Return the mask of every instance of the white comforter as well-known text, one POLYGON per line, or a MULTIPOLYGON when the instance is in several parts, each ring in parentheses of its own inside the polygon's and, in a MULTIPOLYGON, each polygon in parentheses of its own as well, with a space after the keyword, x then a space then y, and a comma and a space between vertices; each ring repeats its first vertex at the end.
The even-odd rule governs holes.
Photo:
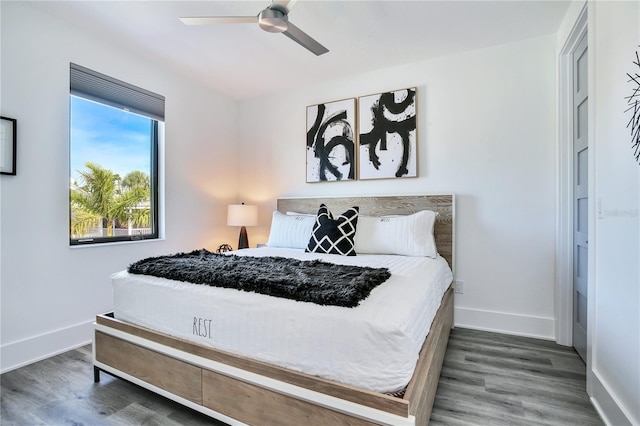
POLYGON ((259 248, 238 251, 233 254, 256 256, 283 256, 306 260, 319 258, 326 261, 343 264, 390 268, 391 278, 376 288, 355 308, 319 305, 236 290, 191 284, 121 271, 113 276, 114 298, 114 313, 116 318, 223 350, 299 371, 378 392, 393 392, 404 388, 412 376, 421 347, 445 292, 452 280, 452 272, 442 257, 436 259, 387 255, 361 255, 350 257, 309 253, 294 249, 259 248))

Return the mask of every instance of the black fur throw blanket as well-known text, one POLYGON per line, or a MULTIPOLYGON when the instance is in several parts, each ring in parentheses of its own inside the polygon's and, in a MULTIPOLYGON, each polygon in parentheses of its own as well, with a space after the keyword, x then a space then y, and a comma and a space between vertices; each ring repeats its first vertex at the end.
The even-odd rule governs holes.
POLYGON ((370 294, 371 290, 388 279, 391 275, 387 268, 375 268, 334 264, 317 260, 305 261, 281 257, 256 257, 216 254, 204 249, 191 252, 143 259, 130 265, 127 271, 134 274, 143 274, 191 283, 244 290, 279 297, 325 305, 333 305, 345 307, 355 307, 370 294))

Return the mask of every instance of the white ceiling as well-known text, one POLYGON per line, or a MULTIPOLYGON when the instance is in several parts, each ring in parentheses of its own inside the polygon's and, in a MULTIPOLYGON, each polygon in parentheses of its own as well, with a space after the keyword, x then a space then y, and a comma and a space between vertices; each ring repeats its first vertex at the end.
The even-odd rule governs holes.
POLYGON ((112 39, 124 49, 171 68, 231 97, 245 99, 277 91, 303 86, 312 82, 474 49, 555 33, 569 5, 569 1, 452 1, 379 1, 299 0, 294 3, 289 15, 290 21, 329 49, 328 53, 317 57, 283 35, 264 32, 255 24, 225 24, 202 26, 186 26, 177 19, 182 16, 255 15, 270 4, 269 0, 261 1, 228 0, 224 1, 49 1, 32 3, 62 19, 100 37, 112 39))

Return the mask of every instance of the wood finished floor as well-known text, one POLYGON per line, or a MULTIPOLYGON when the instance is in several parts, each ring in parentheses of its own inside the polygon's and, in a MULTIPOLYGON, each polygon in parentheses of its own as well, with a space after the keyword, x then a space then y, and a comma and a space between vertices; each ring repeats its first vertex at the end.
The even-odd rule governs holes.
MULTIPOLYGON (((554 425, 603 425, 585 393, 585 367, 573 349, 540 340, 462 329, 453 329, 443 366, 430 425, 554 425)), ((224 425, 199 413, 136 386, 102 373, 100 384, 94 384, 90 345, 86 346, 1 375, 1 392, 0 425, 168 425, 224 425)))
POLYGON ((586 392, 586 368, 574 349, 547 341, 457 328, 452 331, 444 361, 432 414, 430 425, 466 426, 471 425, 511 426, 522 425, 603 425, 586 392))

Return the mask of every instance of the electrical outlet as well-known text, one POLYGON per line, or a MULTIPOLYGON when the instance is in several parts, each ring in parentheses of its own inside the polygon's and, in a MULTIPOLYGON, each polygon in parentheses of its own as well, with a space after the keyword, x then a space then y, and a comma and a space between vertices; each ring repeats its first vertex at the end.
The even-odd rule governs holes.
POLYGON ((463 294, 464 292, 464 282, 462 281, 456 280, 455 283, 455 293, 459 294, 463 294))

